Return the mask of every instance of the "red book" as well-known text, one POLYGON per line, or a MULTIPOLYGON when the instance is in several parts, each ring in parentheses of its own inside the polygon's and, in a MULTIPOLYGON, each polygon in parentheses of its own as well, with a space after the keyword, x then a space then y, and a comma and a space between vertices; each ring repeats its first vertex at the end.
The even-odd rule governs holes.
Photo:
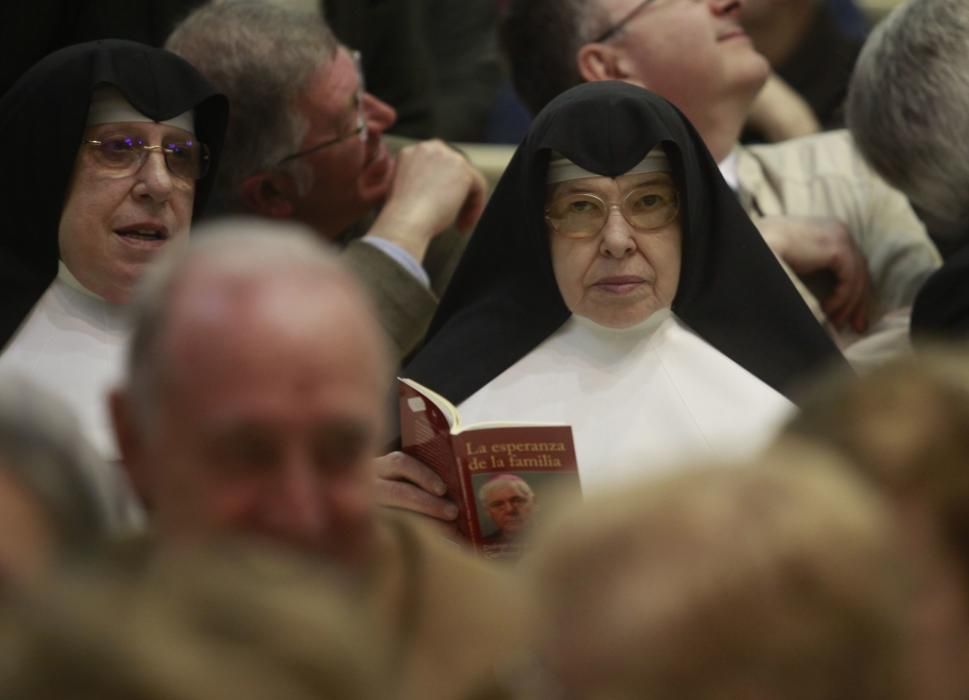
POLYGON ((443 397, 412 380, 402 378, 398 381, 402 450, 433 468, 447 485, 448 495, 459 508, 455 531, 479 552, 490 558, 515 558, 521 553, 523 540, 536 517, 540 517, 541 506, 552 492, 579 491, 579 481, 571 427, 567 425, 496 422, 478 423, 463 427, 456 407, 443 397))

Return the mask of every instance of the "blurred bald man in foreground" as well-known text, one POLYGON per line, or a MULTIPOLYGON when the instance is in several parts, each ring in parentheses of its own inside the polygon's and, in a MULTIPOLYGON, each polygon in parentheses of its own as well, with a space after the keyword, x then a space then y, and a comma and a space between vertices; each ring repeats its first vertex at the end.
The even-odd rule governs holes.
POLYGON ((146 278, 136 303, 136 323, 125 386, 112 397, 112 412, 124 462, 163 543, 189 541, 223 533, 250 534, 296 548, 341 568, 386 623, 386 635, 394 640, 401 697, 456 698, 515 646, 521 615, 487 615, 497 604, 514 606, 516 597, 502 576, 406 520, 382 515, 375 504, 373 461, 384 438, 385 400, 392 375, 387 342, 360 286, 334 255, 295 224, 231 220, 214 226, 165 258, 146 278), (455 640, 471 638, 475 644, 455 644, 455 640))

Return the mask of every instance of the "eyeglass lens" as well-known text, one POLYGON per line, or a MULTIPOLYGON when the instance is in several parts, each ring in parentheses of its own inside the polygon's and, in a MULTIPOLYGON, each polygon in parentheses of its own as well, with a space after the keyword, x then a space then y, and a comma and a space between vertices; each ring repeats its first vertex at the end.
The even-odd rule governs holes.
POLYGON ((641 184, 624 195, 619 205, 608 203, 594 193, 582 192, 570 193, 556 199, 548 207, 547 218, 557 232, 563 236, 579 238, 596 236, 605 224, 612 207, 617 205, 628 223, 635 228, 645 230, 660 228, 674 219, 678 210, 678 199, 675 187, 670 182, 662 181, 641 184))
POLYGON ((191 140, 172 142, 157 146, 147 145, 140 137, 122 136, 101 141, 92 140, 85 142, 93 147, 99 164, 109 169, 120 171, 134 171, 141 167, 150 151, 160 150, 163 154, 167 167, 172 174, 182 178, 195 180, 204 176, 208 166, 208 152, 204 144, 191 140))

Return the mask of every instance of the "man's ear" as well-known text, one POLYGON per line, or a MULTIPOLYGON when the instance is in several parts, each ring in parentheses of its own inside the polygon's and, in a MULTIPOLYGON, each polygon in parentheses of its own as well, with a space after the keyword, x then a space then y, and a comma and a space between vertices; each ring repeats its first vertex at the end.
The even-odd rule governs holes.
POLYGON ((643 86, 642 82, 633 72, 633 66, 623 50, 604 43, 591 43, 583 45, 579 50, 576 59, 579 72, 585 81, 590 82, 606 80, 621 80, 643 86))
POLYGON ((110 416, 119 450, 121 465, 138 497, 149 508, 151 504, 151 485, 145 460, 148 449, 133 412, 132 400, 123 389, 114 389, 109 396, 110 416))
POLYGON ((294 209, 294 198, 297 194, 295 183, 289 175, 277 171, 256 173, 245 178, 241 184, 241 199, 246 209, 254 213, 265 217, 283 219, 292 217, 294 209))

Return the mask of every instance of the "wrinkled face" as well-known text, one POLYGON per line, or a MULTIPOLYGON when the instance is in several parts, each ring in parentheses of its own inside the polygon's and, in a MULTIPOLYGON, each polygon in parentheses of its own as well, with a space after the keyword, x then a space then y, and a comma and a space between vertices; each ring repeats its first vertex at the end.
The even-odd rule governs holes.
POLYGON ((361 77, 349 52, 341 46, 332 62, 320 69, 311 79, 308 88, 296 105, 309 125, 300 150, 308 149, 325 142, 344 136, 348 138, 298 159, 312 173, 309 190, 302 192, 293 217, 307 224, 328 238, 335 238, 340 232, 363 217, 386 198, 393 178, 393 160, 381 140, 382 133, 396 121, 396 114, 392 108, 372 95, 361 91, 361 77), (368 129, 365 140, 351 134, 357 125, 361 110, 368 129))
POLYGON ((343 282, 321 281, 301 270, 288 279, 267 279, 257 284, 182 284, 172 310, 163 350, 166 360, 156 424, 136 457, 140 464, 129 464, 163 535, 189 538, 215 531, 257 535, 351 565, 365 561, 370 554, 374 507, 372 461, 382 440, 386 375, 380 337, 362 301, 343 282))
POLYGON ((658 228, 642 230, 633 227, 622 210, 632 213, 636 208, 657 206, 657 197, 676 190, 668 173, 626 174, 618 178, 594 177, 564 182, 548 188, 545 205, 550 211, 564 201, 581 215, 589 207, 585 195, 592 195, 610 206, 604 224, 595 234, 579 238, 568 238, 549 224, 549 232, 553 272, 564 302, 571 312, 609 328, 626 328, 643 321, 659 309, 670 307, 678 288, 681 260, 681 233, 679 215, 658 228))
MULTIPOLYGON (((738 13, 741 3, 736 0, 657 0, 635 15, 609 43, 621 52, 633 80, 674 103, 696 124, 703 124, 709 108, 725 99, 736 99, 745 102, 753 97, 766 79, 769 68, 766 60, 757 52, 739 24, 738 13)), ((639 0, 599 0, 612 21, 619 21, 638 4, 639 0)))
POLYGON ((534 495, 520 485, 513 483, 503 483, 492 487, 487 492, 485 503, 489 515, 501 531, 507 535, 515 535, 525 529, 531 516, 534 504, 534 495))
MULTIPOLYGON (((125 303, 145 267, 168 241, 189 234, 195 192, 195 180, 174 175, 170 172, 160 151, 149 152, 141 167, 133 172, 113 170, 102 165, 93 146, 82 145, 79 150, 60 221, 58 239, 61 259, 72 273, 86 288, 113 303, 125 303)), ((83 139, 105 141, 118 137, 136 137, 151 146, 191 140, 193 135, 178 128, 156 123, 125 122, 92 126, 85 130, 83 139)))

